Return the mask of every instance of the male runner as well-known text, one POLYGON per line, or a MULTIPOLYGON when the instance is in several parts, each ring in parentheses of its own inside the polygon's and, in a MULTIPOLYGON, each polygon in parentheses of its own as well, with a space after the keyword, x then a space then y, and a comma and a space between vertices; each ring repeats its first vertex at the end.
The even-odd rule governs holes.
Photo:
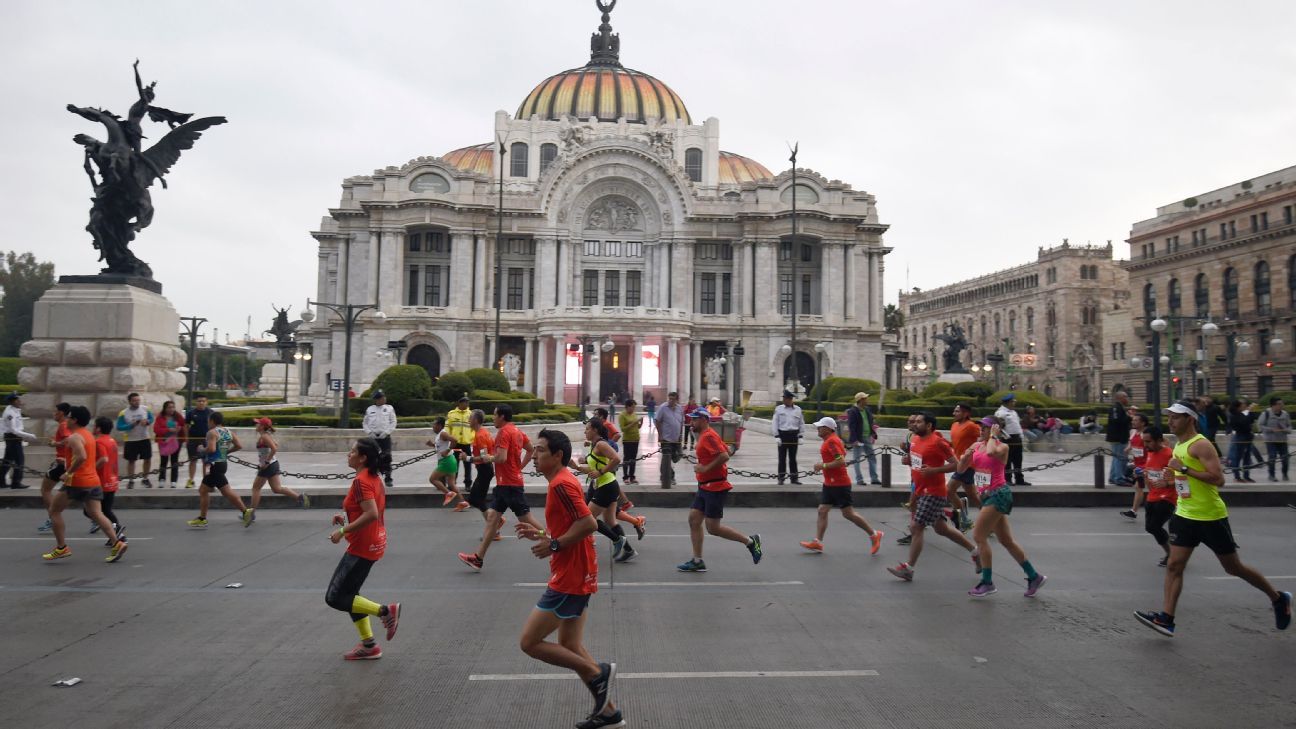
POLYGON ((530 448, 524 445, 525 439, 520 430, 512 423, 513 411, 509 405, 499 405, 494 412, 494 423, 497 430, 495 440, 495 457, 490 461, 495 467, 496 484, 492 502, 486 513, 486 522, 482 539, 477 551, 473 553, 459 553, 458 558, 476 572, 482 569, 485 555, 503 523, 503 513, 511 509, 518 520, 541 530, 541 526, 530 513, 530 508, 525 499, 521 469, 531 457, 530 448))
POLYGON ((1164 526, 1174 515, 1177 499, 1173 477, 1168 471, 1168 464, 1173 454, 1170 448, 1166 447, 1162 430, 1155 426, 1147 426, 1142 433, 1142 442, 1145 453, 1143 463, 1135 472, 1136 479, 1146 483, 1147 499, 1144 509, 1144 519, 1145 531, 1152 535, 1165 554, 1157 565, 1166 568, 1170 556, 1169 535, 1164 526))
POLYGON ((718 433, 710 427, 709 413, 705 409, 697 408, 690 413, 690 427, 697 436, 695 450, 697 462, 694 468, 698 483, 698 491, 690 510, 688 520, 693 552, 691 559, 677 566, 678 570, 684 572, 706 572, 707 568, 702 558, 704 537, 703 524, 711 535, 745 544, 756 565, 763 559, 760 534, 748 536, 721 524, 727 493, 732 487, 727 480, 727 463, 731 454, 718 433))
MULTIPOLYGON (((95 419, 92 433, 95 441, 95 463, 103 493, 101 508, 104 515, 114 526, 116 536, 122 539, 126 530, 114 512, 113 506, 119 486, 119 471, 117 445, 113 437, 114 423, 110 418, 101 416, 95 419)), ((87 508, 83 512, 92 522, 91 534, 98 532, 101 528, 99 524, 91 515, 87 508)), ((112 538, 106 541, 105 546, 112 546, 112 538)))
POLYGON ((1227 508, 1217 491, 1224 483, 1223 469, 1217 453, 1207 440, 1197 432, 1198 415, 1193 408, 1181 401, 1164 410, 1171 430, 1178 440, 1167 467, 1173 474, 1178 501, 1170 525, 1170 553, 1165 580, 1163 611, 1136 611, 1135 616, 1140 622, 1168 637, 1173 637, 1175 630, 1175 611, 1183 586, 1184 570, 1195 548, 1203 543, 1214 552, 1227 573, 1241 578, 1264 593, 1271 600, 1278 630, 1285 630, 1291 623, 1292 593, 1276 591, 1267 578, 1240 560, 1228 520, 1227 508))
POLYGON ((1127 460, 1132 461, 1134 468, 1133 480, 1134 492, 1131 508, 1121 512, 1121 515, 1131 520, 1137 520, 1139 507, 1143 504, 1144 498, 1145 481, 1144 472, 1146 468, 1146 448, 1143 433, 1148 424, 1146 415, 1136 412, 1131 414, 1131 426, 1126 454, 1127 460))
POLYGON ((815 423, 817 431, 823 442, 821 446, 821 461, 813 465, 814 472, 823 472, 824 484, 817 513, 816 537, 812 540, 799 542, 801 546, 815 553, 823 553, 823 540, 828 524, 828 516, 833 507, 839 508, 843 517, 868 533, 871 539, 870 555, 877 555, 884 532, 872 528, 867 521, 854 510, 851 492, 851 479, 846 467, 846 448, 836 432, 836 421, 830 417, 824 417, 815 423))
POLYGON ((199 394, 194 396, 193 407, 184 412, 184 418, 187 425, 187 437, 185 441, 186 452, 188 460, 188 480, 185 488, 195 488, 194 477, 198 466, 201 462, 203 467, 202 475, 206 476, 207 464, 200 454, 200 447, 205 443, 209 425, 209 417, 213 411, 207 407, 207 398, 203 395, 199 394))
MULTIPOLYGON (((956 459, 961 459, 966 451, 980 439, 981 427, 972 417, 972 407, 964 402, 955 406, 953 413, 953 421, 950 428, 950 440, 956 459)), ((968 513, 967 498, 961 498, 958 494, 960 487, 967 493, 975 491, 974 480, 975 471, 970 466, 961 472, 956 468, 952 474, 947 486, 947 497, 954 509, 955 521, 961 531, 966 532, 971 526, 971 520, 968 513)))
POLYGON ((69 458, 60 489, 52 494, 50 512, 56 544, 55 549, 42 555, 44 560, 51 561, 66 558, 72 554, 65 541, 65 526, 62 514, 71 500, 83 506, 90 516, 110 538, 111 550, 105 562, 116 562, 124 556, 128 546, 125 538, 117 538, 112 524, 104 514, 101 507, 103 492, 96 467, 96 447, 93 436, 86 427, 91 421, 90 411, 85 406, 73 406, 68 418, 70 433, 68 440, 69 458))
MULTIPOLYGON (((42 479, 41 488, 42 501, 48 515, 51 506, 53 490, 56 484, 63 479, 70 456, 70 424, 68 420, 72 407, 69 403, 61 402, 56 405, 53 418, 56 423, 56 431, 51 441, 55 451, 55 459, 42 479)), ((52 518, 48 517, 38 529, 41 533, 51 531, 53 524, 52 518)))
POLYGON ((594 699, 593 713, 576 725, 578 729, 625 726, 623 715, 609 699, 616 673, 616 663, 597 663, 583 646, 582 638, 589 598, 597 591, 597 557, 594 545, 595 520, 585 503, 580 483, 566 467, 572 456, 570 439, 560 431, 544 430, 539 433, 533 454, 537 469, 549 481, 545 509, 546 528, 541 528, 533 519, 516 524, 517 537, 537 542, 530 551, 539 559, 549 558, 551 575, 546 589, 524 625, 520 641, 521 648, 529 657, 575 672, 586 685, 594 699), (558 642, 544 640, 556 631, 558 642))

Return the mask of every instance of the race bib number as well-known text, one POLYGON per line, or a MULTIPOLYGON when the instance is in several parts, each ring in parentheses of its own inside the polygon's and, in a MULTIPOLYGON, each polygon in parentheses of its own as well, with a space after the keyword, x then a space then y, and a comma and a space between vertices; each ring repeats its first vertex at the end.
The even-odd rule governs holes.
POLYGON ((1175 487, 1177 494, 1180 499, 1186 499, 1191 498, 1191 493, 1188 478, 1186 474, 1176 473, 1175 478, 1175 487))
POLYGON ((1131 448, 1131 456, 1134 458, 1140 458, 1144 456, 1144 449, 1140 448, 1131 448))
POLYGON ((924 467, 923 460, 921 454, 911 451, 910 456, 911 464, 911 468, 916 470, 924 467))
POLYGON ((1147 470, 1145 473, 1146 480, 1152 485, 1156 487, 1164 486, 1164 471, 1161 469, 1156 469, 1154 470, 1147 470))
POLYGON ((989 487, 991 484, 991 473, 984 471, 976 471, 974 474, 974 485, 979 488, 989 487))

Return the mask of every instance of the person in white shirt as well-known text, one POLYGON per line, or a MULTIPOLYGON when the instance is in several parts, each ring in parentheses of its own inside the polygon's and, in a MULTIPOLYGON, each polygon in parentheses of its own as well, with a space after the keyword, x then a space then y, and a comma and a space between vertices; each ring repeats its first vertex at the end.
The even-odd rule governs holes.
POLYGON ((374 404, 367 407, 362 424, 363 430, 377 442, 381 450, 381 454, 388 457, 379 459, 382 463, 387 464, 387 470, 383 472, 386 487, 390 488, 394 485, 390 468, 390 456, 392 447, 391 436, 397 427, 397 417, 393 407, 387 403, 385 394, 381 389, 372 394, 374 404))
POLYGON ((794 403, 794 394, 786 389, 782 394, 782 404, 776 406, 772 418, 772 435, 778 440, 778 484, 782 484, 790 471, 792 484, 800 484, 796 459, 799 442, 804 425, 804 418, 801 408, 794 403))
POLYGON ((127 488, 133 488, 136 461, 142 460, 143 485, 147 488, 153 488, 148 475, 151 469, 152 448, 151 443, 153 435, 152 430, 154 415, 148 407, 142 405, 140 395, 132 392, 128 397, 128 408, 119 412, 116 424, 116 428, 127 433, 123 451, 123 455, 128 465, 127 488))
POLYGON ((1032 485, 1025 481, 1022 470, 1023 448, 1023 431, 1019 415, 1015 410, 1015 395, 1010 392, 1001 399, 1001 405, 993 415, 1004 422, 1002 432, 1006 437, 1009 453, 1006 475, 1015 485, 1022 486, 1032 485))
POLYGON ((13 489, 29 488, 22 480, 25 461, 24 452, 24 441, 36 442, 38 437, 23 430, 23 417, 21 413, 22 402, 19 394, 13 393, 6 397, 7 404, 0 419, 0 433, 3 433, 4 448, 3 461, 0 465, 0 489, 7 484, 13 489), (8 482, 7 478, 10 467, 14 473, 12 483, 8 482))

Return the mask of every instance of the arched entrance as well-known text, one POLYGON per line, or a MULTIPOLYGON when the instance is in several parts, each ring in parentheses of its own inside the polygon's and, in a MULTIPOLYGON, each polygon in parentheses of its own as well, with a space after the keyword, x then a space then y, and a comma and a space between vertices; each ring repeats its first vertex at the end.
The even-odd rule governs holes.
POLYGON ((434 380, 440 376, 441 372, 440 356, 434 347, 426 344, 419 344, 409 350, 406 360, 407 364, 422 366, 434 380))
POLYGON ((792 357, 796 356, 797 379, 807 395, 816 383, 816 370, 814 358, 807 353, 799 351, 784 360, 783 379, 785 388, 792 379, 792 357))

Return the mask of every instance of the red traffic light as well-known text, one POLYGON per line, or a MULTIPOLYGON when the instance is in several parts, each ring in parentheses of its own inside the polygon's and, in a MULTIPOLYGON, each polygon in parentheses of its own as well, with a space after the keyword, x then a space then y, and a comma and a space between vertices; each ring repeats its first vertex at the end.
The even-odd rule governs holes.
POLYGON ((1263 365, 1267 368, 1271 368, 1275 365, 1273 361, 1266 361, 1263 365))
POLYGON ((1177 385, 1181 383, 1181 378, 1177 376, 1176 376, 1172 378, 1172 383, 1177 385))

